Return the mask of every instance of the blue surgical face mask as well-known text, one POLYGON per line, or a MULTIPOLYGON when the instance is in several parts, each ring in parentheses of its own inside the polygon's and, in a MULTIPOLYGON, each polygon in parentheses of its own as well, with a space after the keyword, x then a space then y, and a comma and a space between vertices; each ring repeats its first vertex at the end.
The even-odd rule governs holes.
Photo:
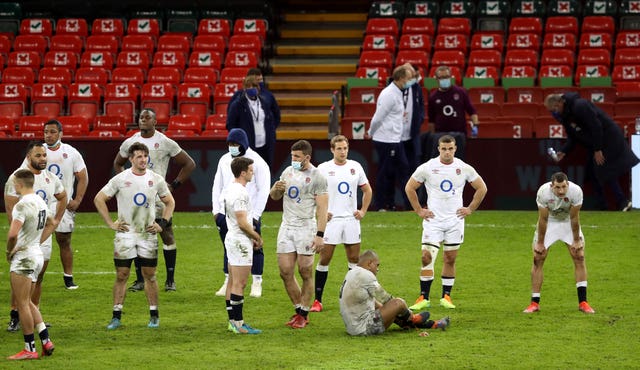
POLYGON ((412 78, 404 84, 404 89, 408 89, 409 88, 418 82, 416 78, 412 78))
POLYGON ((229 154, 230 152, 231 156, 235 157, 239 155, 240 155, 240 147, 238 146, 228 146, 229 154))
POLYGON ((54 148, 60 144, 61 143, 61 139, 58 139, 56 142, 51 145, 45 143, 46 147, 50 149, 54 148))
POLYGON ((294 170, 302 170, 303 164, 301 161, 292 161, 291 164, 294 170))
POLYGON ((551 114, 557 121, 562 122, 562 117, 560 113, 556 112, 551 112, 551 114))
POLYGON ((264 90, 265 88, 265 83, 263 82, 259 82, 258 84, 261 90, 264 90))
POLYGON ((248 97, 248 98, 253 100, 257 99, 258 94, 258 90, 255 88, 249 88, 245 90, 246 94, 248 97))
POLYGON ((449 89, 451 86, 451 79, 449 78, 445 79, 440 79, 438 80, 439 86, 440 88, 445 89, 449 89))

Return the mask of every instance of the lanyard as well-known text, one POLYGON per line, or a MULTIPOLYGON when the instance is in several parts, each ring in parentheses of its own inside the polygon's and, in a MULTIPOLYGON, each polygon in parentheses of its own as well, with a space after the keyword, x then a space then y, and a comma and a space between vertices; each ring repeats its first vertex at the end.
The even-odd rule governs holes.
POLYGON ((249 107, 255 124, 259 122, 260 104, 260 100, 258 99, 256 99, 256 103, 255 104, 256 108, 254 112, 253 106, 254 104, 252 103, 254 102, 249 99, 249 107))
POLYGON ((407 106, 408 102, 409 94, 409 89, 406 89, 402 91, 403 95, 403 100, 404 110, 406 111, 407 106))

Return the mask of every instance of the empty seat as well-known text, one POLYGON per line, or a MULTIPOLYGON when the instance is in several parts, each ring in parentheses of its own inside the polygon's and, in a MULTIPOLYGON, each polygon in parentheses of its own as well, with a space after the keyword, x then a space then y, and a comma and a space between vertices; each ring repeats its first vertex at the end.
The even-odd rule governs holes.
POLYGON ((575 63, 575 57, 573 52, 569 50, 563 49, 546 49, 543 50, 540 62, 541 66, 546 65, 566 65, 572 70, 575 63))
POLYGON ((49 45, 49 40, 41 35, 17 35, 13 42, 13 47, 14 51, 26 51, 31 52, 35 51, 42 58, 47 50, 49 45))
POLYGON ((529 138, 533 137, 531 123, 523 122, 515 122, 511 121, 499 121, 486 123, 481 125, 478 131, 478 138, 504 138, 513 139, 529 138))
POLYGON ((228 46, 229 51, 251 51, 255 52, 258 58, 262 58, 262 51, 263 45, 261 40, 258 35, 246 34, 239 35, 234 35, 230 38, 228 46))
POLYGON ((409 1, 406 6, 405 9, 407 17, 411 18, 416 17, 423 17, 431 19, 435 18, 440 15, 439 2, 437 1, 409 1))
POLYGON ((93 20, 92 25, 91 35, 111 35, 120 38, 124 35, 124 27, 123 20, 119 18, 99 18, 93 20))
POLYGON ((40 35, 44 36, 48 38, 52 36, 53 32, 53 23, 51 19, 43 18, 27 18, 22 20, 20 26, 20 35, 40 35))
POLYGON ((619 31, 616 36, 616 49, 631 48, 635 48, 640 47, 640 30, 638 31, 619 31))
POLYGON ((183 71, 186 65, 186 60, 185 56, 182 52, 176 51, 158 51, 153 55, 152 65, 155 67, 172 67, 177 69, 181 72, 183 71))
POLYGON ((595 103, 615 103, 617 98, 617 91, 615 87, 608 86, 610 87, 580 87, 580 96, 591 101, 595 103))
POLYGON ((575 14, 579 14, 582 10, 581 5, 577 0, 549 0, 547 3, 547 16, 563 16, 575 14))
POLYGON ((195 115, 181 114, 171 116, 168 122, 167 130, 188 130, 193 132, 194 134, 199 135, 202 130, 202 124, 199 116, 195 115))
POLYGON ((427 51, 413 50, 403 50, 399 51, 396 57, 396 66, 403 65, 401 64, 409 63, 422 69, 424 74, 428 69, 429 65, 429 57, 427 51))
POLYGON ((75 83, 96 83, 102 88, 106 87, 107 82, 108 84, 110 74, 108 69, 103 68, 99 67, 81 67, 76 70, 75 77, 75 83))
POLYGON ((380 50, 395 53, 396 46, 395 37, 388 35, 366 35, 363 41, 362 48, 364 50, 380 50))
POLYGON ((109 131, 113 131, 117 132, 122 135, 126 134, 127 127, 127 123, 123 120, 121 116, 105 116, 97 116, 95 119, 93 128, 94 130, 109 131))
POLYGON ((436 36, 434 43, 434 50, 457 50, 462 51, 466 56, 468 48, 467 36, 462 34, 440 34, 436 36))
POLYGON ((535 132, 536 138, 567 138, 566 133, 563 125, 551 117, 541 117, 536 119, 534 128, 535 132))
POLYGON ((520 33, 532 33, 536 34, 540 36, 542 33, 542 22, 540 18, 536 17, 515 17, 511 19, 509 27, 509 34, 520 33))
POLYGON ((2 83, 0 86, 0 117, 11 119, 13 123, 17 123, 20 116, 25 115, 26 113, 27 102, 29 97, 29 92, 22 84, 16 83, 2 83))
POLYGON ((80 36, 76 35, 68 34, 70 35, 56 35, 52 36, 51 40, 51 44, 49 50, 54 51, 67 51, 72 52, 79 57, 84 47, 84 40, 80 36))
POLYGON ((521 33, 517 34, 512 34, 508 36, 507 43, 507 49, 527 49, 532 50, 538 52, 540 48, 540 38, 537 34, 533 33, 521 33))
POLYGON ((390 73, 388 68, 384 67, 359 67, 356 71, 355 77, 362 78, 367 78, 378 79, 380 86, 385 86, 390 73))
POLYGON ((205 130, 225 129, 226 131, 226 126, 227 114, 225 113, 215 113, 208 116, 205 123, 205 130))
POLYGON ((29 115, 20 117, 18 125, 18 132, 16 134, 22 137, 34 137, 43 138, 43 123, 52 118, 46 116, 36 115, 29 115), (21 133, 28 133, 30 134, 24 135, 21 133))
POLYGON ((221 102, 229 102, 234 93, 242 88, 242 83, 225 83, 223 82, 216 85, 215 88, 213 98, 216 103, 221 102))
POLYGON ((222 69, 221 73, 220 82, 230 82, 241 83, 246 76, 249 69, 248 67, 229 67, 222 69))
POLYGON ((475 105, 476 110, 480 120, 489 119, 493 119, 497 117, 501 116, 501 107, 503 103, 485 103, 483 104, 479 104, 475 105))
POLYGON ((565 78, 573 76, 572 72, 572 68, 566 65, 541 65, 539 73, 539 78, 565 78))
POLYGON ((458 68, 459 70, 463 70, 465 66, 465 56, 462 52, 458 51, 434 51, 432 58, 432 66, 436 66, 445 65, 458 68))
MULTIPOLYGON (((579 65, 602 65, 609 68, 612 59, 611 54, 608 50, 604 49, 581 49, 578 54, 577 63, 579 65)), ((635 53, 636 55, 639 53, 635 53)))
POLYGON ((389 35, 397 38, 399 33, 399 27, 398 20, 394 18, 370 18, 367 22, 365 32, 366 35, 389 35))
POLYGON ((633 82, 640 81, 640 65, 615 65, 612 74, 612 79, 614 83, 623 82, 633 82))
POLYGON ((11 66, 7 66, 2 72, 2 82, 5 83, 22 84, 29 89, 35 81, 36 76, 34 71, 31 67, 11 66))
POLYGON ((66 67, 44 67, 40 69, 38 77, 38 82, 45 83, 57 83, 61 84, 64 88, 68 88, 71 83, 73 79, 72 73, 70 69, 66 67))
POLYGON ((544 35, 543 45, 543 49, 566 49, 571 51, 575 51, 576 47, 576 35, 569 33, 548 33, 544 35))
POLYGON ((99 114, 102 101, 102 90, 98 84, 94 83, 74 83, 69 86, 68 99, 68 111, 70 115, 81 116, 86 118, 91 121, 99 114))
POLYGON ((503 78, 535 78, 537 74, 536 72, 536 68, 529 66, 521 65, 523 66, 506 66, 503 68, 502 75, 503 78))
POLYGON ((471 101, 475 104, 494 103, 499 104, 503 104, 505 100, 505 89, 499 86, 494 87, 471 87, 468 91, 469 96, 471 101))
POLYGON ((64 88, 61 84, 53 83, 36 83, 32 85, 31 102, 31 113, 35 115, 40 115, 52 119, 63 114, 64 112, 64 101, 66 96, 66 92, 64 88))
POLYGON ((181 75, 179 70, 175 68, 171 67, 152 67, 148 72, 147 78, 147 82, 164 83, 169 83, 177 88, 181 80, 181 75))
POLYGON ((194 38, 193 47, 193 52, 199 51, 206 52, 215 52, 222 55, 226 52, 227 45, 227 41, 223 37, 219 35, 198 35, 194 38))
POLYGON ((78 59, 76 53, 69 51, 50 51, 45 54, 44 63, 44 67, 63 67, 70 68, 74 72, 77 67, 78 63, 78 59))
POLYGON ((471 30, 471 22, 469 18, 462 18, 455 17, 451 18, 442 18, 439 22, 437 28, 438 34, 461 34, 465 35, 469 37, 471 30))
MULTIPOLYGON (((5 137, 10 137, 14 135, 15 133, 15 122, 10 118, 0 116, 0 136, 5 137)), ((2 109, 2 106, 0 106, 0 109, 2 109)))
POLYGON ((475 33, 472 37, 470 44, 470 50, 495 50, 502 53, 504 46, 504 39, 502 35, 488 34, 475 33))
POLYGON ((512 17, 544 17, 546 14, 546 10, 544 2, 540 0, 517 0, 512 3, 512 17))
POLYGON ((244 19, 236 19, 234 23, 234 35, 243 34, 256 34, 260 36, 264 41, 266 38, 268 29, 268 25, 265 19, 244 19))
POLYGON ((470 78, 490 78, 494 80, 494 85, 498 85, 498 82, 500 78, 500 75, 497 68, 494 66, 469 66, 466 71, 465 77, 470 78))
POLYGON ((198 26, 198 35, 218 35, 228 39, 231 34, 231 22, 227 19, 220 18, 216 19, 205 18, 200 20, 198 26))
POLYGON ((482 0, 478 2, 477 11, 477 30, 481 32, 494 32, 504 34, 508 27, 508 18, 510 17, 511 9, 511 3, 508 1, 490 1, 482 0))
POLYGON ((158 39, 160 32, 160 26, 158 20, 154 18, 136 18, 132 19, 129 19, 127 26, 127 35, 147 35, 153 37, 154 43, 158 39))
POLYGON ((539 87, 510 87, 507 92, 507 102, 514 103, 535 103, 542 104, 544 99, 542 89, 539 87))
POLYGON ((469 66, 492 66, 496 68, 500 68, 502 63, 502 56, 500 52, 496 50, 472 50, 469 55, 469 66))
POLYGON ((602 65, 593 65, 583 64, 576 67, 574 80, 577 86, 581 86, 580 82, 582 77, 591 78, 604 77, 609 76, 609 67, 602 65))
POLYGON ((431 51, 431 41, 430 37, 426 35, 412 34, 403 34, 400 38, 398 45, 399 50, 422 50, 428 53, 431 51))
POLYGON ((117 67, 112 70, 111 77, 111 82, 118 83, 131 83, 135 85, 139 88, 141 87, 145 80, 145 74, 143 69, 138 67, 117 67))
POLYGON ((199 117, 201 126, 203 124, 210 111, 210 97, 211 95, 209 89, 206 84, 192 83, 183 83, 178 87, 177 104, 177 110, 179 114, 195 115, 199 117))
POLYGON ((230 51, 226 54, 225 61, 225 67, 249 67, 253 68, 258 67, 258 59, 255 53, 250 51, 230 51))
POLYGON ((403 18, 405 10, 403 3, 399 2, 373 1, 369 9, 369 18, 381 18, 385 17, 398 18, 403 18))
POLYGON ((613 48, 613 40, 611 35, 607 33, 583 33, 580 37, 579 46, 580 44, 580 49, 590 49, 588 48, 607 49, 610 53, 613 48))
POLYGON ((349 91, 349 102, 375 104, 377 98, 382 90, 382 87, 352 87, 349 91))
POLYGON ((122 42, 121 51, 132 51, 145 52, 149 55, 153 54, 155 47, 155 41, 151 35, 141 34, 128 34, 122 38, 122 42))
POLYGON ((552 16, 548 17, 545 23, 545 33, 570 33, 577 36, 579 31, 578 26, 578 19, 574 16, 566 16, 552 16))
POLYGON ((545 114, 546 111, 543 105, 539 103, 520 101, 522 102, 507 102, 502 105, 501 111, 503 116, 525 116, 534 118, 538 116, 543 110, 545 114))
POLYGON ((616 1, 606 0, 588 0, 584 2, 583 15, 587 16, 594 15, 601 15, 616 16, 618 11, 618 6, 616 1))
POLYGON ((433 39, 436 30, 433 19, 429 18, 407 18, 403 20, 402 29, 402 34, 407 35, 412 34, 425 35, 433 39))
POLYGON ((504 62, 504 66, 528 66, 537 67, 538 61, 538 54, 535 50, 521 49, 513 49, 511 50, 507 50, 505 55, 504 62))
POLYGON ((65 136, 69 135, 84 136, 88 136, 90 127, 90 120, 85 117, 72 115, 66 116, 60 116, 56 118, 62 125, 65 136))
POLYGON ((443 1, 440 8, 440 13, 442 17, 463 17, 474 18, 476 13, 475 2, 471 1, 443 1))
POLYGON ((620 49, 615 52, 614 63, 616 65, 640 65, 640 50, 628 49, 620 49))
POLYGON ((190 51, 191 46, 190 41, 188 37, 184 35, 164 34, 158 40, 157 51, 166 51, 179 52, 186 56, 190 51))
POLYGON ((104 114, 110 116, 121 116, 124 121, 128 124, 134 123, 135 114, 139 95, 139 90, 133 83, 109 83, 106 87, 106 91, 104 99, 104 114))
POLYGON ((217 52, 199 51, 195 51, 190 54, 189 60, 189 66, 194 67, 210 67, 219 71, 222 66, 222 61, 221 54, 217 52))
POLYGON ((56 25, 56 35, 73 35, 81 37, 84 39, 88 36, 88 26, 87 21, 83 18, 62 18, 57 20, 56 25))
POLYGON ((169 9, 166 14, 167 22, 167 26, 166 28, 167 32, 176 32, 193 34, 197 33, 198 11, 194 9, 169 9))
POLYGON ((150 61, 149 56, 146 52, 142 51, 126 51, 126 50, 119 53, 116 59, 116 67, 133 67, 142 69, 145 75, 150 66, 150 61))
POLYGON ((363 51, 360 55, 359 63, 359 67, 379 67, 386 68, 390 69, 393 65, 394 60, 393 56, 390 52, 384 51, 363 51))
POLYGON ((582 33, 589 32, 602 32, 612 34, 614 34, 615 30, 615 22, 612 16, 585 16, 582 21, 581 31, 582 33))
POLYGON ((7 67, 27 67, 32 69, 36 75, 41 65, 41 58, 38 52, 32 51, 12 51, 9 55, 7 62, 7 67))
POLYGON ((113 35, 92 35, 87 37, 85 49, 85 53, 88 51, 105 52, 109 52, 112 56, 113 59, 118 52, 120 43, 119 38, 113 35))
POLYGON ((174 85, 167 83, 147 83, 142 86, 140 101, 140 109, 150 108, 154 110, 156 114, 156 119, 158 123, 165 124, 169 122, 169 118, 174 110, 174 102, 176 94, 174 85))

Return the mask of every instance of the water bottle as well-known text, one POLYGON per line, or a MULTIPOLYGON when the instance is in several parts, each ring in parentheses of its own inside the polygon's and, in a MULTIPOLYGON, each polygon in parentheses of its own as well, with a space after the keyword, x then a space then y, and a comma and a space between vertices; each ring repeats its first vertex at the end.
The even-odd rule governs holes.
POLYGON ((556 152, 553 147, 549 147, 547 150, 548 155, 555 161, 558 162, 558 157, 556 152))
POLYGON ((637 116, 635 120, 635 133, 636 135, 640 135, 640 116, 637 116))

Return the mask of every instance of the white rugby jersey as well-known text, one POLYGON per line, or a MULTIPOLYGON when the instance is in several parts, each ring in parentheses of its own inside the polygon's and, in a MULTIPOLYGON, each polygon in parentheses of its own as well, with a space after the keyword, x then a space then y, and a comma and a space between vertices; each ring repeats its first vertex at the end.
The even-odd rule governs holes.
MULTIPOLYGON (((250 217, 251 213, 251 205, 248 192, 245 186, 234 181, 227 186, 224 190, 221 197, 223 199, 224 209, 228 231, 227 235, 229 235, 235 238, 240 238, 244 237, 250 239, 240 228, 236 216, 235 212, 239 211, 243 211, 247 212, 247 217, 250 217)), ((249 218, 246 221, 251 222, 249 218)))
POLYGON ((329 197, 328 211, 334 217, 351 217, 357 209, 357 203, 358 187, 367 184, 368 180, 362 166, 356 161, 348 159, 344 165, 336 164, 334 160, 327 161, 319 165, 318 169, 326 179, 329 197))
MULTIPOLYGON (((49 171, 47 170, 43 170, 38 174, 34 174, 34 184, 33 188, 35 193, 42 198, 52 215, 55 215, 57 202, 55 195, 61 193, 65 190, 63 185, 59 178, 49 171)), ((4 194, 16 197, 20 197, 20 195, 16 192, 14 184, 15 178, 13 173, 6 182, 4 194)), ((25 164, 24 166, 13 172, 23 169, 29 169, 25 164)))
POLYGON ((61 143, 57 150, 46 149, 47 157, 47 169, 59 178, 61 181, 67 194, 68 200, 73 199, 74 191, 75 173, 79 172, 86 168, 85 163, 80 153, 70 145, 65 143, 61 143))
POLYGON ((382 287, 377 280, 376 276, 370 271, 359 266, 356 266, 346 273, 345 279, 340 290, 340 312, 348 333, 352 335, 358 335, 366 333, 366 318, 372 315, 375 310, 375 304, 376 300, 382 303, 388 301, 391 297, 382 287))
POLYGON ((44 201, 34 193, 23 196, 16 204, 12 211, 12 219, 21 221, 23 224, 19 232, 16 247, 20 250, 28 250, 36 252, 40 251, 40 241, 49 211, 44 201))
POLYGON ((178 144, 173 140, 169 138, 162 133, 156 130, 153 136, 149 138, 145 138, 141 136, 140 132, 136 133, 122 143, 119 150, 120 157, 127 158, 129 156, 128 152, 129 148, 133 143, 138 142, 145 144, 149 150, 149 159, 147 168, 165 178, 168 168, 170 159, 179 154, 182 150, 178 144))
POLYGON ((283 197, 283 214, 282 225, 287 226, 301 226, 305 227, 315 223, 316 219, 316 211, 315 196, 327 193, 327 182, 325 178, 315 166, 309 164, 309 168, 303 171, 295 170, 290 166, 285 169, 282 174, 280 180, 286 182, 286 188, 283 197))
MULTIPOLYGON (((252 180, 246 184, 246 189, 249 194, 250 200, 252 206, 249 216, 254 219, 259 219, 264 211, 269 195, 271 184, 271 176, 268 164, 262 158, 258 153, 248 148, 244 157, 252 159, 254 161, 253 165, 254 173, 252 180)), ((225 153, 219 160, 212 187, 212 214, 225 213, 223 199, 221 195, 224 189, 235 180, 230 165, 233 158, 230 153, 225 153)))
POLYGON ((115 196, 117 201, 118 216, 118 220, 128 223, 131 232, 144 233, 147 226, 152 225, 156 218, 156 211, 155 202, 156 196, 165 196, 169 194, 168 187, 163 177, 152 171, 147 171, 142 175, 136 175, 129 168, 115 176, 100 190, 110 197, 115 196))
POLYGON ((577 206, 583 204, 583 190, 577 185, 569 181, 567 193, 563 198, 558 197, 553 193, 550 182, 543 184, 538 190, 536 200, 538 207, 549 209, 549 221, 569 221, 569 214, 571 206, 577 206))
POLYGON ((435 214, 435 219, 440 220, 456 217, 456 210, 463 207, 463 190, 466 183, 475 181, 479 176, 475 169, 461 160, 454 157, 452 164, 443 164, 438 156, 419 166, 412 175, 413 179, 424 184, 428 195, 427 207, 435 214))

